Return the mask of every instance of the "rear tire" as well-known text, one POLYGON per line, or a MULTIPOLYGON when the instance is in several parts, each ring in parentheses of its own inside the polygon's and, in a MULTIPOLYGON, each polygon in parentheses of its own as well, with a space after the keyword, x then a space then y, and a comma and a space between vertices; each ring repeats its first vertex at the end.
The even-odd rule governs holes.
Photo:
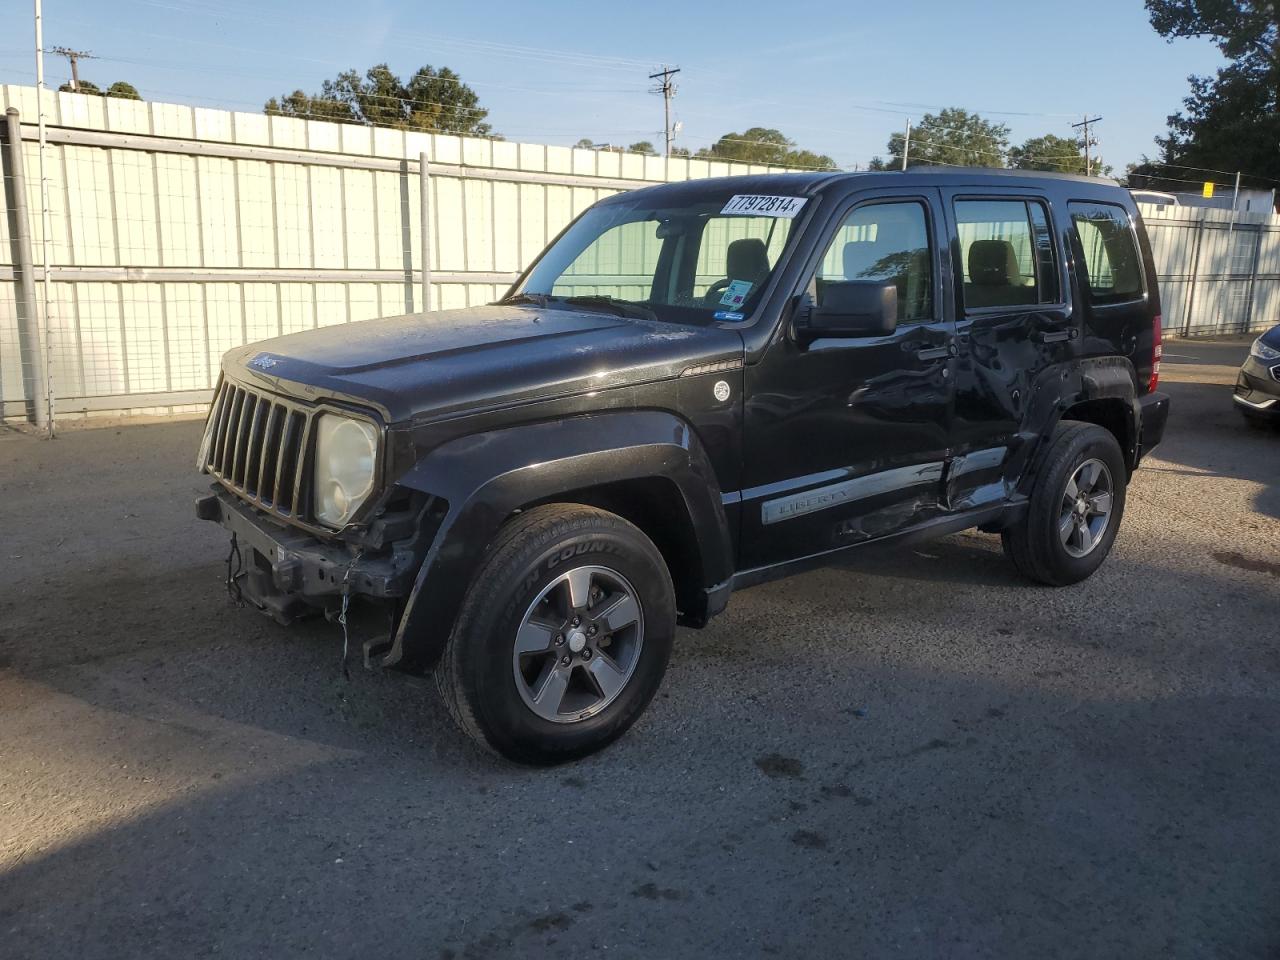
POLYGON ((1033 486, 1025 519, 1002 532, 1002 545, 1007 556, 1025 577, 1045 585, 1062 586, 1081 582, 1098 569, 1109 554, 1121 522, 1125 504, 1127 473, 1120 446, 1111 432, 1094 424, 1063 420, 1054 430, 1033 486))
POLYGON ((674 637, 676 615, 674 589, 661 553, 639 529, 617 515, 583 505, 550 504, 522 512, 502 527, 472 582, 436 672, 437 686, 457 726, 480 744, 518 763, 545 765, 577 759, 609 745, 632 725, 654 696, 666 669, 674 637))

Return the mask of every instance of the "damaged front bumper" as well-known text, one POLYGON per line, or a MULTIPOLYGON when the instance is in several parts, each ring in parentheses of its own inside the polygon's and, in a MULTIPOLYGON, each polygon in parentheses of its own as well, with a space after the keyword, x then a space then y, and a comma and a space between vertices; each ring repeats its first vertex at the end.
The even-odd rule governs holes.
POLYGON ((369 546, 337 539, 323 540, 303 531, 273 521, 264 512, 246 504, 218 485, 209 494, 196 499, 196 513, 199 518, 220 523, 234 538, 229 563, 228 584, 239 596, 284 625, 304 616, 339 606, 344 595, 391 602, 407 595, 412 587, 420 559, 415 540, 369 546))

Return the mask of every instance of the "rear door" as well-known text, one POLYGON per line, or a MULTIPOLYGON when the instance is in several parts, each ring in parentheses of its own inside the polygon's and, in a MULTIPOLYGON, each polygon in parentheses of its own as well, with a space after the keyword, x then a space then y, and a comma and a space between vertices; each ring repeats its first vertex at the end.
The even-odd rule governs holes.
POLYGON ((1040 378, 1052 375, 1052 367, 1077 355, 1080 334, 1073 317, 1063 258, 1067 240, 1065 211, 1056 211, 1048 195, 1028 188, 950 188, 943 191, 950 231, 958 352, 946 501, 952 510, 964 510, 998 502, 1004 498, 1004 465, 1017 447, 1033 439, 1021 433, 1040 378))
POLYGON ((752 568, 815 554, 895 532, 935 515, 949 435, 953 328, 943 295, 942 228, 936 189, 886 193, 844 204, 832 217, 796 292, 801 302, 820 302, 826 283, 845 280, 878 280, 898 285, 898 325, 892 334, 851 338, 823 338, 804 343, 789 335, 776 338, 759 363, 747 369, 744 414, 744 479, 740 568, 752 568))

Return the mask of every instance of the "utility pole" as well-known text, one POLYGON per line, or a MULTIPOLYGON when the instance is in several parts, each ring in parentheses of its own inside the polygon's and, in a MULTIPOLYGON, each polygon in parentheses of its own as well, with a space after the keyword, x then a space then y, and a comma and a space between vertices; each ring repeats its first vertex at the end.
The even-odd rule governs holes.
POLYGON ((64 47, 54 47, 49 50, 50 53, 67 58, 70 64, 72 92, 80 93, 78 73, 78 60, 83 59, 97 59, 88 51, 79 51, 64 47))
POLYGON ((1090 136, 1090 125, 1103 120, 1101 116, 1091 118, 1086 114, 1080 123, 1072 124, 1072 128, 1083 128, 1082 139, 1087 176, 1092 176, 1091 146, 1097 146, 1097 140, 1090 136))
POLYGON ((910 145, 911 129, 911 121, 907 118, 905 129, 902 158, 901 169, 904 173, 907 170, 910 145))
POLYGON ((680 72, 680 68, 670 68, 664 65, 662 70, 654 74, 649 75, 650 79, 660 79, 660 83, 654 92, 663 95, 664 102, 665 155, 670 158, 673 136, 670 114, 670 101, 676 90, 671 80, 676 73, 680 72))

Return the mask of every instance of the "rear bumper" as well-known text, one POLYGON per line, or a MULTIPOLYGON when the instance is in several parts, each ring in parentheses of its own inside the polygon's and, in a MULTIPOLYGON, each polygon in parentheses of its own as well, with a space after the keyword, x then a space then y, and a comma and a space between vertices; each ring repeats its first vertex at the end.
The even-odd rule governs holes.
POLYGON ((412 550, 397 550, 395 545, 368 557, 342 540, 325 541, 299 530, 276 523, 217 485, 211 493, 196 499, 196 517, 216 522, 233 534, 239 548, 243 575, 236 580, 243 598, 286 625, 301 616, 334 604, 343 593, 375 599, 391 599, 406 596, 412 586, 416 569, 412 550))
POLYGON ((1150 392, 1139 399, 1141 415, 1140 441, 1137 456, 1138 462, 1162 440, 1168 417, 1170 405, 1169 395, 1158 392, 1150 392))

